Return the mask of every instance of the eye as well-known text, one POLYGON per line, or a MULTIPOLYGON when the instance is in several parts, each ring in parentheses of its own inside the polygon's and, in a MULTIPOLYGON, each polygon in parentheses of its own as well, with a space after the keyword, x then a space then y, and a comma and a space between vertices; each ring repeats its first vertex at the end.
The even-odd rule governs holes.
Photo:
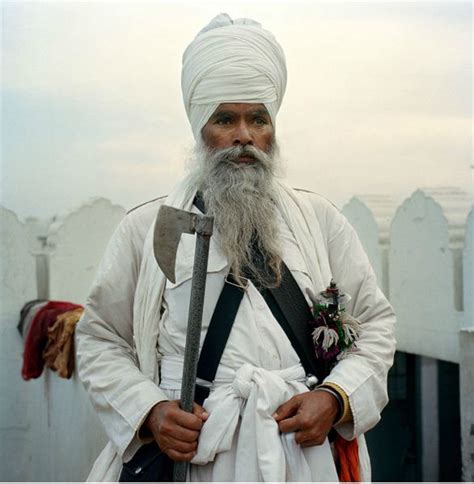
POLYGON ((254 120, 255 124, 260 125, 264 125, 268 124, 268 122, 264 117, 258 116, 259 117, 255 117, 254 120))
POLYGON ((223 114, 224 115, 219 115, 215 120, 215 124, 220 125, 225 125, 230 124, 232 120, 231 116, 223 114))

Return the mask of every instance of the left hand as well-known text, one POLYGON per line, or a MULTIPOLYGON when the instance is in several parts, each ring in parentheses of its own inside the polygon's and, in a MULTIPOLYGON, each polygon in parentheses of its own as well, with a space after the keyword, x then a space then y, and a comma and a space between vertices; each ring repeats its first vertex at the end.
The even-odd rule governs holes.
POLYGON ((280 432, 295 432, 295 441, 303 447, 323 444, 327 436, 333 425, 339 409, 339 405, 337 399, 332 395, 327 392, 319 391, 313 391, 295 395, 289 400, 280 406, 273 415, 279 426, 280 432))

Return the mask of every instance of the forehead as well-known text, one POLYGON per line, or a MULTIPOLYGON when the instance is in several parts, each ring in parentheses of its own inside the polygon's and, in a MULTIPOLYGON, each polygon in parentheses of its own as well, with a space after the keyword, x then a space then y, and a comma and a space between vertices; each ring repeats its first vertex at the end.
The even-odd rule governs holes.
POLYGON ((219 113, 226 112, 243 115, 248 114, 256 114, 254 113, 269 115, 269 114, 264 104, 260 103, 223 103, 218 106, 213 114, 214 115, 219 113))

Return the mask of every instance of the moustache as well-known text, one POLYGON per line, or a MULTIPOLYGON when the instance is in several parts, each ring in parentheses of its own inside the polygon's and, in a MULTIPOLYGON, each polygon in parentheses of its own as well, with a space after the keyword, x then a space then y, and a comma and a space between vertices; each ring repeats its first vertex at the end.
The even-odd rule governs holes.
POLYGON ((257 162, 266 165, 271 164, 271 155, 262 150, 251 145, 241 145, 232 147, 216 150, 210 155, 215 163, 230 163, 242 165, 253 164, 257 162), (243 163, 240 161, 243 159, 247 159, 248 161, 243 163))

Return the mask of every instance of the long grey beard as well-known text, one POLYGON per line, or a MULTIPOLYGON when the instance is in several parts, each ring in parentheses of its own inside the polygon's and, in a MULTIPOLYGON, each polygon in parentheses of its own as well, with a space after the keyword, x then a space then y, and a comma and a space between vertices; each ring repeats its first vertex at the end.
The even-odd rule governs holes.
POLYGON ((276 146, 269 154, 252 146, 240 146, 218 150, 211 150, 199 144, 196 149, 198 165, 195 174, 198 188, 202 191, 207 213, 214 216, 214 225, 219 237, 220 245, 230 264, 231 272, 243 285, 242 276, 249 276, 263 287, 271 287, 279 285, 281 278, 280 265, 281 261, 275 203, 275 156, 276 146), (238 156, 250 155, 256 159, 252 164, 237 163, 238 156), (256 247, 263 256, 263 263, 256 263, 254 253, 256 247))

